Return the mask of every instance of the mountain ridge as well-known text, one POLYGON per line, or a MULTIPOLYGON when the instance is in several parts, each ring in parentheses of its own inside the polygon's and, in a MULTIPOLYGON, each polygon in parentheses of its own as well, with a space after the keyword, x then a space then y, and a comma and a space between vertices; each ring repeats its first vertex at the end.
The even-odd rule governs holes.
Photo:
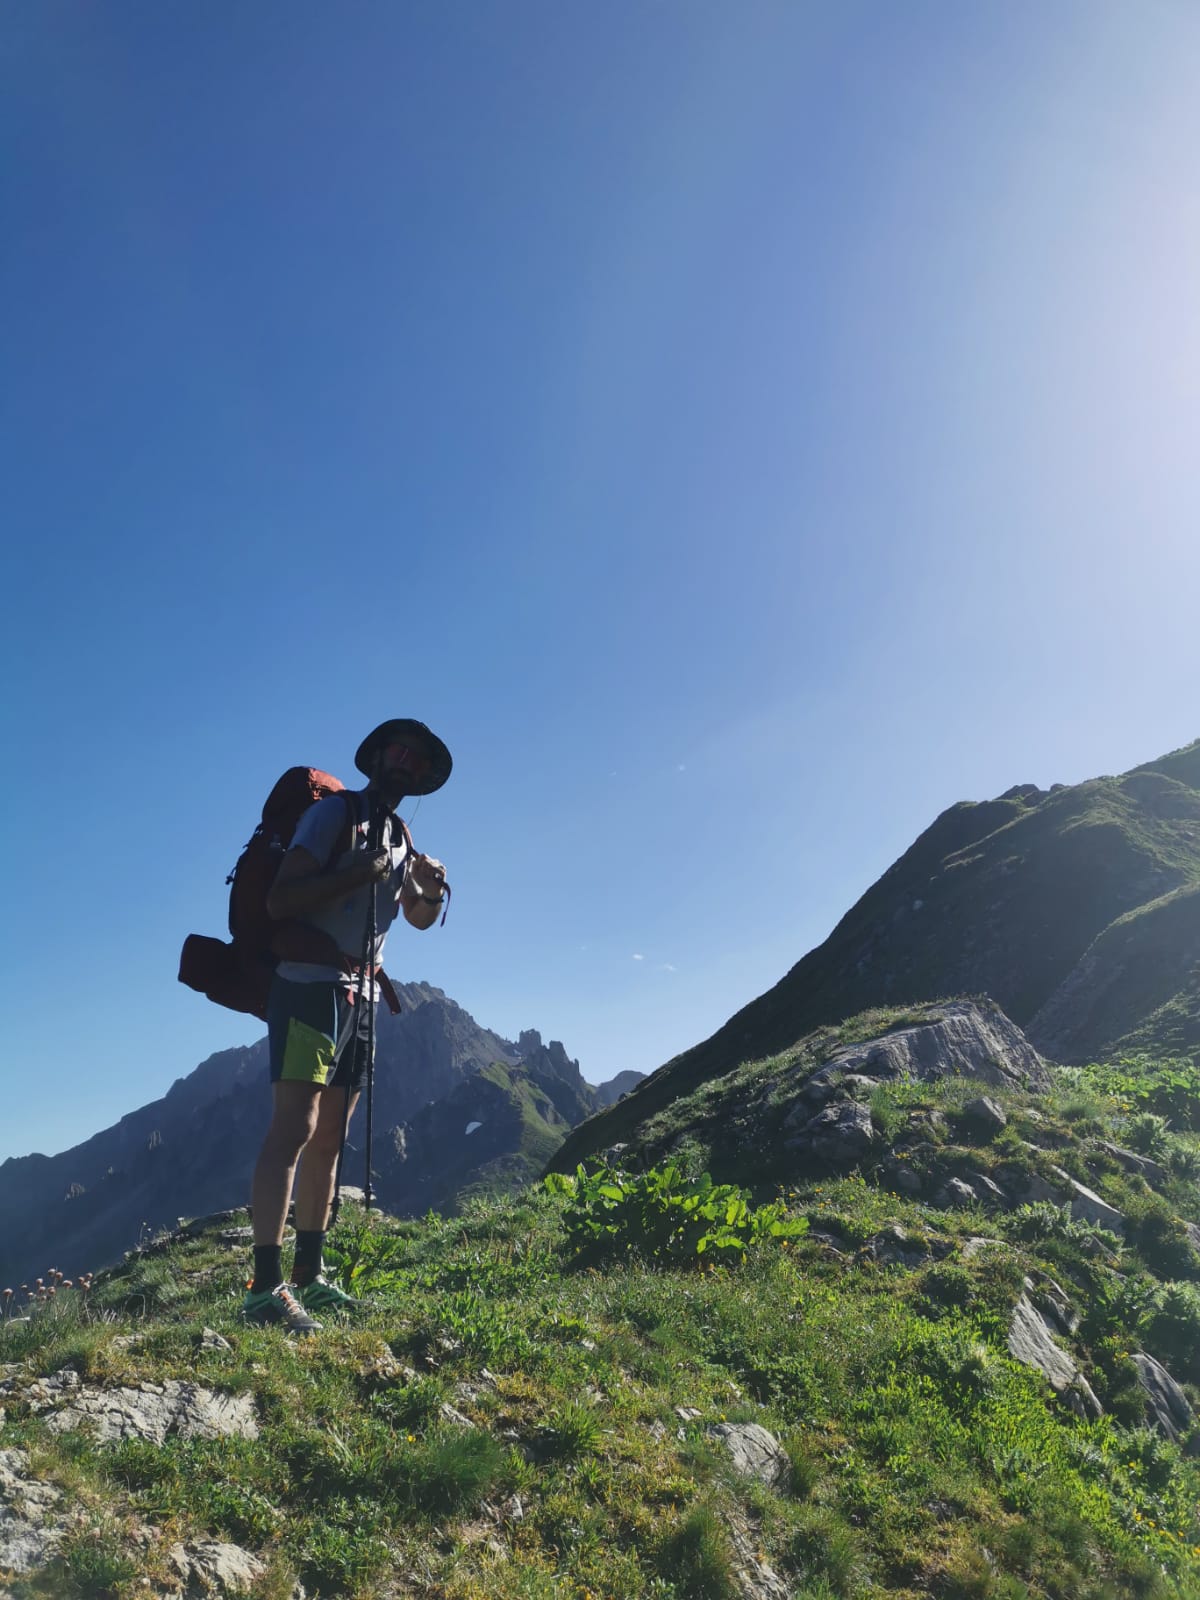
POLYGON ((1036 1019, 1044 1020, 1047 1053, 1066 1062, 1111 1055, 1123 1047, 1200 1049, 1200 979, 1185 960, 1176 974, 1180 987, 1166 992, 1160 979, 1152 1007, 1130 975, 1129 962, 1119 962, 1122 926, 1138 937, 1140 969, 1150 969, 1178 946, 1180 935, 1165 916, 1129 923, 1152 907, 1169 908, 1200 955, 1200 857, 1200 740, 1124 773, 1046 789, 1019 783, 992 800, 947 806, 842 917, 826 939, 709 1037, 664 1064, 623 1099, 568 1136, 555 1161, 566 1164, 628 1137, 633 1128, 693 1089, 751 1057, 770 1057, 812 1031, 873 1007, 914 1004, 958 994, 987 994, 1042 1047, 1036 1019))
MULTIPOLYGON (((12 1284, 43 1270, 49 1260, 69 1272, 107 1264, 135 1243, 141 1234, 173 1223, 179 1215, 198 1215, 235 1206, 248 1190, 250 1175, 270 1117, 266 1039, 212 1054, 158 1098, 125 1114, 109 1127, 52 1157, 37 1152, 0 1163, 0 1212, 8 1224, 0 1241, 0 1280, 12 1284)), ((422 1118, 426 1110, 498 1063, 538 1084, 558 1102, 558 1137, 600 1103, 559 1041, 545 1046, 537 1030, 527 1030, 515 1044, 477 1023, 466 1010, 431 984, 397 984, 403 1013, 379 1015, 374 1110, 377 1154, 394 1132, 422 1118)), ((493 1171, 492 1185, 514 1184, 534 1175, 549 1153, 540 1126, 534 1140, 538 1158, 531 1162, 516 1148, 508 1168, 493 1171)), ((346 1182, 357 1183, 364 1163, 361 1110, 356 1116, 347 1145, 346 1182)), ((431 1153, 434 1168, 444 1157, 457 1171, 470 1172, 472 1161, 456 1142, 454 1150, 431 1153)), ((385 1175, 379 1203, 400 1207, 403 1195, 390 1196, 385 1175)), ((520 1133, 525 1124, 508 1122, 509 1134, 520 1133)))

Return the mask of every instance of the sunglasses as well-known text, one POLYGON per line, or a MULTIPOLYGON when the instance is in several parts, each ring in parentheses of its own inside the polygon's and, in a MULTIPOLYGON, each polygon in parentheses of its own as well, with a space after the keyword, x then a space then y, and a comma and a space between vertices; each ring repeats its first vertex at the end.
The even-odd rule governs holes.
POLYGON ((425 752, 417 747, 401 743, 393 743, 383 747, 381 754, 384 766, 393 770, 398 770, 415 775, 423 773, 429 769, 430 761, 425 752))

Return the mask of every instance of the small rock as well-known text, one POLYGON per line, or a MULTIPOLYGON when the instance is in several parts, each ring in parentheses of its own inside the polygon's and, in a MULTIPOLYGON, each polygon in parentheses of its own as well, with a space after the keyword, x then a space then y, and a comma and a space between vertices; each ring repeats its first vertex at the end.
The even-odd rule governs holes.
POLYGON ((741 1475, 758 1479, 770 1488, 787 1482, 791 1474, 791 1464, 778 1439, 765 1428, 755 1423, 720 1423, 710 1426, 708 1432, 723 1443, 729 1452, 735 1470, 741 1475))
POLYGON ((944 1207, 961 1207, 977 1203, 978 1197, 975 1190, 970 1184, 956 1177, 948 1180, 937 1197, 937 1203, 944 1207))
POLYGON ((969 1260, 973 1259, 987 1249, 1004 1247, 1005 1241, 981 1236, 971 1236, 962 1244, 961 1255, 964 1260, 969 1260))
POLYGON ((892 1181, 896 1189, 903 1194, 914 1196, 920 1193, 923 1186, 919 1175, 910 1167, 902 1165, 894 1169, 892 1181))
POLYGON ((1097 1147, 1130 1170, 1136 1172, 1152 1185, 1161 1185, 1167 1180, 1167 1173, 1161 1165, 1150 1158, 1128 1150, 1106 1141, 1098 1141, 1097 1147))
POLYGON ((911 1269, 922 1264, 929 1259, 928 1254, 922 1246, 914 1241, 900 1224, 893 1223, 886 1227, 869 1242, 868 1251, 877 1261, 887 1265, 900 1265, 911 1269))
POLYGON ((880 1079, 862 1074, 849 1073, 842 1080, 842 1087, 844 1091, 852 1095, 869 1097, 879 1087, 880 1079))
POLYGON ((1048 1323, 1053 1323, 1061 1334, 1070 1337, 1077 1331, 1081 1320, 1078 1312, 1074 1310, 1065 1291, 1055 1281, 1047 1279, 1037 1288, 1027 1277, 1025 1281, 1027 1290, 1036 1307, 1048 1323))
POLYGON ((391 1351, 386 1346, 368 1356, 359 1370, 359 1376, 370 1383, 383 1385, 401 1382, 410 1383, 419 1376, 413 1369, 400 1363, 391 1351))
POLYGON ((761 1557, 749 1527, 741 1517, 730 1516, 726 1519, 734 1552, 733 1577, 739 1591, 739 1600, 791 1600, 791 1588, 761 1557))
POLYGON ((998 1184, 985 1174, 972 1173, 970 1181, 980 1201, 990 1204, 1007 1207, 1010 1203, 1008 1197, 998 1184))
POLYGON ((229 1352, 233 1348, 229 1341, 214 1330, 206 1327, 201 1332, 199 1343, 202 1350, 222 1352, 229 1352))
POLYGON ((1063 1180, 1069 1192, 1071 1213, 1076 1220, 1083 1220, 1120 1235, 1124 1235, 1125 1219, 1122 1213, 1110 1205, 1091 1189, 1073 1179, 1063 1169, 1055 1168, 1055 1174, 1063 1180))
POLYGON ((1007 1126, 1007 1115, 999 1103, 990 1096, 979 1096, 962 1107, 962 1117, 978 1134, 987 1139, 994 1138, 1007 1126))
POLYGON ((198 1600, 214 1594, 221 1596, 247 1593, 266 1569, 260 1559, 236 1545, 214 1541, 202 1541, 193 1544, 172 1546, 168 1553, 168 1559, 183 1585, 184 1600, 198 1600))
POLYGON ((1074 1219, 1086 1221, 1120 1235, 1124 1233, 1125 1221, 1123 1214, 1111 1206, 1092 1190, 1075 1180, 1063 1169, 1056 1166, 1050 1169, 1053 1182, 1048 1181, 1039 1174, 1032 1174, 1026 1187, 1026 1198, 1033 1201, 1050 1203, 1058 1205, 1067 1204, 1074 1219))
POLYGON ((62 1496, 58 1488, 31 1477, 27 1452, 19 1449, 0 1449, 0 1569, 19 1574, 31 1572, 49 1560, 62 1537, 66 1520, 59 1515, 62 1496))
POLYGON ((503 1519, 512 1522, 519 1522, 523 1520, 525 1515, 522 1501, 519 1495, 515 1493, 506 1501, 502 1502, 499 1508, 503 1519))
POLYGON ((699 1419, 703 1415, 702 1411, 694 1407, 686 1406, 676 1406, 674 1409, 676 1416, 685 1423, 699 1419))
POLYGON ((469 1429, 474 1429, 476 1425, 472 1420, 457 1410, 447 1402, 443 1402, 439 1407, 439 1414, 442 1420, 452 1425, 469 1429))

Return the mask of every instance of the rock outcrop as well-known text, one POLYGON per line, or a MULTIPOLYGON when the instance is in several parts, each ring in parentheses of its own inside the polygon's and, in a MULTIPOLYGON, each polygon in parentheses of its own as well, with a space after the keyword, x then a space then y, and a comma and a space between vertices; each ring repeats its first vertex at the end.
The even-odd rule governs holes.
POLYGON ((1103 1408, 1070 1355, 1055 1342, 1047 1322, 1027 1294, 1023 1294, 1013 1310, 1008 1337, 1008 1349, 1015 1359, 1041 1371, 1060 1398, 1081 1417, 1099 1418, 1103 1408))
POLYGON ((997 1006, 974 1000, 960 1000, 929 1008, 928 1017, 915 1025, 892 1030, 875 1039, 840 1050, 809 1080, 810 1086, 825 1080, 856 1077, 873 1082, 909 1078, 930 1081, 955 1075, 1005 1087, 1026 1087, 1042 1093, 1051 1086, 1049 1067, 1020 1030, 997 1006))

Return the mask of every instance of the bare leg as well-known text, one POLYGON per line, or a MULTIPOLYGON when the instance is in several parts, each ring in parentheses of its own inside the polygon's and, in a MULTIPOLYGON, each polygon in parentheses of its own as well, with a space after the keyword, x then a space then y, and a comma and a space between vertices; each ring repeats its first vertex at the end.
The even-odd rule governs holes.
POLYGON ((321 1092, 317 1086, 305 1083, 282 1081, 273 1084, 273 1115, 255 1170, 252 1187, 252 1218, 255 1245, 281 1245, 296 1166, 301 1153, 312 1138, 317 1126, 321 1092))
MULTIPOLYGON (((296 1186, 295 1223, 297 1230, 324 1231, 329 1218, 345 1113, 346 1091, 339 1087, 330 1087, 320 1092, 315 1128, 305 1145, 296 1186)), ((350 1111, 351 1117, 358 1099, 357 1091, 351 1101, 350 1111)))

